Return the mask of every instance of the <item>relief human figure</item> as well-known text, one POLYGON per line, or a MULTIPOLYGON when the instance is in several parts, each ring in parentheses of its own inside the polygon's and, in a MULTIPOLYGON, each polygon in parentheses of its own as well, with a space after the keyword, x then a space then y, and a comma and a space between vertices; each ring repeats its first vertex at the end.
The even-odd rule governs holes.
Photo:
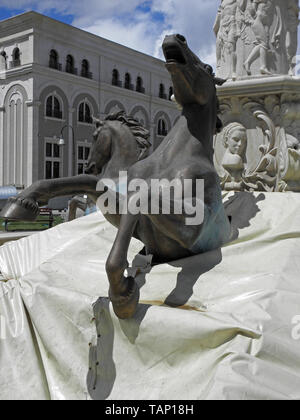
POLYGON ((235 190, 239 191, 243 190, 243 174, 245 169, 246 157, 247 137, 247 133, 246 128, 241 124, 236 122, 232 122, 226 127, 223 132, 223 143, 226 150, 223 158, 222 165, 226 172, 226 175, 223 182, 225 190, 235 190))
POLYGON ((286 46, 288 58, 289 68, 289 75, 293 76, 294 74, 296 64, 295 57, 297 53, 297 37, 298 33, 299 15, 299 11, 298 0, 287 0, 287 23, 286 46))
POLYGON ((240 12, 245 10, 247 0, 222 0, 214 26, 214 31, 217 38, 216 51, 217 49, 217 64, 218 74, 220 71, 221 63, 224 57, 229 58, 230 62, 228 66, 228 78, 236 79, 237 67, 237 53, 236 51, 237 43, 240 33, 240 12))
POLYGON ((268 52, 271 51, 272 47, 276 48, 282 29, 282 23, 279 9, 275 7, 273 1, 269 0, 251 0, 252 3, 251 12, 253 20, 252 29, 254 36, 255 36, 254 47, 248 58, 244 63, 244 67, 248 75, 251 75, 251 64, 260 57, 260 70, 261 74, 268 75, 272 74, 268 68, 268 52), (274 20, 275 15, 277 19, 277 24, 273 36, 271 36, 271 26, 274 20))

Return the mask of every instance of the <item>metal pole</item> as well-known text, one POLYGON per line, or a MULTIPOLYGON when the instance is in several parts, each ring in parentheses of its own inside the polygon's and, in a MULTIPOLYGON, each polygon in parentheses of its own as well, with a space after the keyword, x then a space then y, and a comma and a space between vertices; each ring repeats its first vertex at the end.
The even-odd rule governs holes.
POLYGON ((61 130, 61 136, 63 139, 63 130, 66 128, 71 128, 72 130, 72 175, 74 176, 76 174, 75 165, 75 134, 74 129, 72 125, 65 125, 61 130))

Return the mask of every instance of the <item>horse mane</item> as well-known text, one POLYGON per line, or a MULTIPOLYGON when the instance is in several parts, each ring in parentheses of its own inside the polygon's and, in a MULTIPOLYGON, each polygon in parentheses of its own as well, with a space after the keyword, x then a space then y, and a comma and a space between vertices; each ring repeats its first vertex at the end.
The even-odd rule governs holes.
MULTIPOLYGON (((215 85, 220 86, 222 86, 226 81, 227 80, 216 77, 214 72, 212 66, 209 65, 204 63, 205 70, 212 76, 214 81, 215 85)), ((216 134, 221 132, 223 127, 223 123, 219 116, 221 112, 220 107, 220 102, 218 96, 217 97, 217 105, 216 103, 217 109, 217 117, 215 133, 216 134)))
POLYGON ((216 129, 215 134, 217 134, 221 132, 223 128, 223 123, 219 116, 221 114, 220 103, 218 96, 217 98, 217 114, 216 129))
POLYGON ((139 153, 138 161, 145 159, 149 155, 151 144, 149 140, 150 134, 149 130, 146 129, 140 122, 130 115, 128 115, 123 111, 119 111, 108 115, 105 119, 105 121, 119 121, 127 125, 131 131, 134 136, 138 146, 140 150, 140 155, 139 153))

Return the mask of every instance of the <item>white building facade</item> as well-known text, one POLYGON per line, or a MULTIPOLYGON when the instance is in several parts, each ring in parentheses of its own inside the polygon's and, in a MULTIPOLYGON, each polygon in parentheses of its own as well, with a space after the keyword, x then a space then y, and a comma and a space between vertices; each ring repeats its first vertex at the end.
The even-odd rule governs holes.
POLYGON ((91 145, 94 128, 91 117, 96 116, 102 118, 114 111, 123 110, 143 123, 150 130, 153 147, 157 147, 167 133, 178 120, 180 113, 170 98, 172 93, 172 82, 162 61, 49 18, 34 12, 29 12, 0 22, 0 186, 11 185, 27 187, 37 180, 76 175, 82 173, 91 145), (60 137, 64 139, 64 146, 59 143, 60 137))

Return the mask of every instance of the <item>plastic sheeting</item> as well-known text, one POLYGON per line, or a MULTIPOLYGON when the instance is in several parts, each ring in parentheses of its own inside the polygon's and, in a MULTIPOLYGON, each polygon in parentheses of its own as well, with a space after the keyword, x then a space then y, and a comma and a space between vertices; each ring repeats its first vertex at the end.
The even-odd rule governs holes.
POLYGON ((105 262, 115 236, 116 230, 106 222, 101 214, 97 213, 0 247, 0 267, 3 278, 0 284, 0 399, 50 399, 54 400, 77 399, 243 399, 300 399, 300 342, 297 338, 295 321, 300 313, 300 195, 291 193, 243 194, 223 198, 228 212, 231 216, 235 238, 233 242, 216 251, 152 268, 147 257, 135 257, 142 247, 141 243, 133 239, 129 254, 134 267, 129 270, 134 274, 141 289, 141 300, 134 319, 121 321, 117 319, 107 298, 108 285, 105 270, 105 262))

